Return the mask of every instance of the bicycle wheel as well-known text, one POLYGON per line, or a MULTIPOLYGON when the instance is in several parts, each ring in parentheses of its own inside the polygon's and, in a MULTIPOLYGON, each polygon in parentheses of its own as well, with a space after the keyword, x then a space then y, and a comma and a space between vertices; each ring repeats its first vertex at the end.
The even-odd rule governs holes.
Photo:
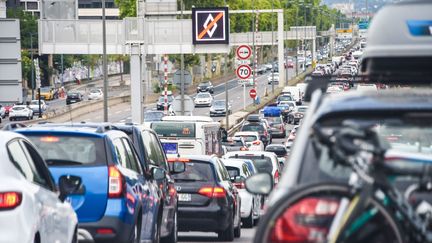
MULTIPOLYGON (((323 183, 319 184, 312 184, 301 187, 290 193, 269 208, 264 216, 260 221, 255 235, 254 242, 257 243, 269 242, 273 243, 288 242, 307 242, 316 243, 327 242, 327 234, 342 198, 346 198, 350 201, 354 196, 350 187, 346 184, 334 183, 323 183)), ((405 242, 403 232, 394 216, 377 200, 371 198, 368 203, 365 212, 373 210, 373 214, 370 214, 368 219, 355 227, 355 231, 350 233, 342 242, 358 243, 362 242, 375 243, 401 243, 405 242)))

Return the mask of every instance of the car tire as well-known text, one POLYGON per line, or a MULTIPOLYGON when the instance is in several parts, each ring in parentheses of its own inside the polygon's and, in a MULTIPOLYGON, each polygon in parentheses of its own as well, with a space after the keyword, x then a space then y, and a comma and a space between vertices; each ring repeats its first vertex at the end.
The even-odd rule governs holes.
MULTIPOLYGON (((141 241, 141 224, 142 220, 138 218, 137 218, 136 222, 135 222, 131 233, 128 242, 133 243, 140 243, 141 241)), ((141 215, 141 214, 142 213, 138 214, 141 215)))
MULTIPOLYGON (((253 228, 255 222, 253 221, 255 221, 253 217, 254 211, 254 207, 252 206, 251 213, 250 214, 246 219, 242 219, 243 226, 246 228, 253 228)), ((252 205, 253 205, 254 202, 252 202, 252 205)))
POLYGON ((228 227, 224 230, 220 232, 218 232, 218 239, 221 241, 227 241, 232 242, 234 239, 234 230, 233 219, 232 215, 229 215, 229 223, 228 227))
POLYGON ((178 225, 177 216, 177 212, 175 212, 174 219, 174 223, 172 229, 172 230, 168 236, 161 238, 161 242, 164 243, 177 243, 178 239, 178 225))
POLYGON ((152 242, 155 243, 160 243, 161 239, 160 234, 160 226, 161 222, 160 221, 162 220, 158 220, 157 224, 154 225, 155 228, 153 234, 154 234, 153 237, 152 242))
POLYGON ((236 238, 240 238, 241 236, 241 224, 242 226, 241 221, 240 219, 238 225, 235 229, 234 227, 234 237, 236 238))

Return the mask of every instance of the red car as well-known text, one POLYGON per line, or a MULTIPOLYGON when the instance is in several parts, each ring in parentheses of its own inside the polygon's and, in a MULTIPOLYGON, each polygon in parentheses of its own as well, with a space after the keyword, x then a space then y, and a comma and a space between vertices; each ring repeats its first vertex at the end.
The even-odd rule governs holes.
POLYGON ((285 68, 294 68, 294 64, 293 60, 287 60, 287 62, 285 64, 285 68))
POLYGON ((9 114, 10 109, 15 105, 13 104, 6 104, 2 106, 5 108, 5 113, 7 117, 9 114))

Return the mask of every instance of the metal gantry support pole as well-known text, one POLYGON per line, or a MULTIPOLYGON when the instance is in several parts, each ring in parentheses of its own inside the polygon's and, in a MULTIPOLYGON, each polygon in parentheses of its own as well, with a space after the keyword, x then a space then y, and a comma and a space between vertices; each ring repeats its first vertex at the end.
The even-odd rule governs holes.
POLYGON ((141 67, 142 69, 141 60, 142 62, 141 55, 140 44, 130 44, 130 65, 131 71, 130 69, 131 79, 131 108, 132 122, 140 124, 143 122, 143 116, 142 97, 143 97, 141 76, 142 72, 141 67))
MULTIPOLYGON (((226 129, 227 131, 230 127, 229 126, 229 102, 228 85, 228 78, 225 83, 225 107, 226 115, 225 119, 226 129)), ((228 56, 225 52, 224 57, 224 75, 226 78, 227 72, 227 68, 228 56)), ((225 6, 229 7, 226 5, 226 1, 224 1, 225 6)), ((229 20, 229 17, 228 18, 229 20)))
MULTIPOLYGON (((272 92, 274 95, 274 72, 275 68, 274 61, 274 56, 273 58, 274 50, 273 46, 274 44, 274 27, 273 18, 274 16, 273 12, 272 12, 271 16, 271 27, 272 33, 271 48, 272 68, 271 72, 272 78, 272 92)), ((272 0, 271 4, 272 6, 272 11, 275 9, 274 8, 274 0, 272 0)), ((284 82, 281 80, 279 80, 279 83, 284 82)), ((279 70, 280 73, 283 70, 279 70)), ((281 41, 279 38, 279 42, 281 41)), ((283 39, 282 40, 283 42, 283 39)))
POLYGON ((103 88, 104 92, 103 99, 104 122, 108 122, 108 87, 107 66, 107 61, 106 40, 106 26, 105 5, 105 0, 102 0, 102 25, 103 45, 103 88))
MULTIPOLYGON (((185 116, 185 102, 184 97, 185 93, 185 89, 184 70, 184 55, 182 50, 183 38, 183 26, 181 29, 181 38, 180 49, 181 55, 180 53, 181 61, 180 60, 181 64, 180 70, 181 69, 180 73, 181 75, 180 79, 181 85, 181 115, 185 116)), ((183 0, 181 0, 181 7, 180 5, 181 10, 181 14, 180 19, 183 19, 183 0)))
POLYGON ((278 11, 278 37, 277 35, 278 43, 278 59, 279 79, 279 85, 280 87, 284 87, 287 83, 287 79, 285 77, 285 73, 282 71, 284 67, 284 38, 283 40, 284 34, 284 20, 283 11, 278 11))
MULTIPOLYGON (((62 53, 61 55, 61 81, 60 79, 61 83, 61 87, 65 86, 64 85, 64 76, 63 78, 64 74, 63 76, 64 72, 64 58, 62 53)), ((88 78, 90 78, 89 76, 88 78)))

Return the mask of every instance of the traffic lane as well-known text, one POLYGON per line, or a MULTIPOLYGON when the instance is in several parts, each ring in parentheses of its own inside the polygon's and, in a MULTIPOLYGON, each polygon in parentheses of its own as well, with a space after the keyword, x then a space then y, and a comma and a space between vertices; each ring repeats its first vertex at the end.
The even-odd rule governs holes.
MULTIPOLYGON (((199 232, 179 232, 178 237, 178 242, 193 243, 218 242, 220 242, 217 237, 217 233, 199 232)), ((241 237, 239 238, 235 238, 233 242, 240 243, 248 243, 253 242, 253 238, 255 234, 256 228, 255 226, 254 228, 250 229, 241 228, 241 237)))

